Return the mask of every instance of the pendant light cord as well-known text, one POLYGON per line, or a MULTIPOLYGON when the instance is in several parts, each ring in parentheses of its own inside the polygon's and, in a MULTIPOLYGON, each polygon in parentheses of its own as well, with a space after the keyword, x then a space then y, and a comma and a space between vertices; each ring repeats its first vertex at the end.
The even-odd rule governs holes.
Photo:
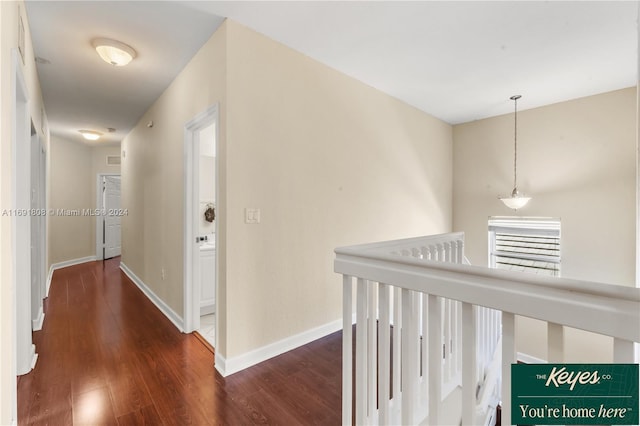
POLYGON ((510 98, 514 101, 514 190, 518 189, 517 188, 517 101, 522 95, 515 95, 510 98))

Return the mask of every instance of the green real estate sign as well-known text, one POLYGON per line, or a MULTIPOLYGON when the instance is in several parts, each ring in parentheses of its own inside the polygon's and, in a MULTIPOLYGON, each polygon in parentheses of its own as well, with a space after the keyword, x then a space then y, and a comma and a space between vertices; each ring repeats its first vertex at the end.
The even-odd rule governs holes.
POLYGON ((512 395, 512 424, 529 425, 639 425, 639 368, 638 364, 511 364, 512 379, 511 383, 512 395))

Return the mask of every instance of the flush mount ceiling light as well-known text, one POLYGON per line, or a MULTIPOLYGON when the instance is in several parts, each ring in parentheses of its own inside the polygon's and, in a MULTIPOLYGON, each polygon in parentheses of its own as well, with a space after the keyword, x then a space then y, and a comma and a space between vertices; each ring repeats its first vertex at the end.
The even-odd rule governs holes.
POLYGON ((500 200, 509 208, 516 210, 525 206, 531 198, 523 196, 517 189, 517 100, 521 98, 521 95, 515 95, 509 98, 514 101, 514 187, 510 196, 506 197, 500 197, 500 200))
POLYGON ((86 140, 89 140, 94 141, 98 139, 102 136, 102 133, 96 131, 88 130, 79 130, 79 131, 86 140))
POLYGON ((104 38, 97 38, 92 41, 92 45, 103 60, 108 63, 115 66, 125 66, 136 57, 136 53, 134 49, 123 43, 115 40, 104 38))

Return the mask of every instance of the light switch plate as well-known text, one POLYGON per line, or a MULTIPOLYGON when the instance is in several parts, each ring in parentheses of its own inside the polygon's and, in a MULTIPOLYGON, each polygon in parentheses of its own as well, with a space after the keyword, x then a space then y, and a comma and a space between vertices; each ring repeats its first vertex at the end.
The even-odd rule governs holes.
POLYGON ((259 224, 260 222, 260 209, 258 208, 245 208, 245 223, 248 224, 259 224))

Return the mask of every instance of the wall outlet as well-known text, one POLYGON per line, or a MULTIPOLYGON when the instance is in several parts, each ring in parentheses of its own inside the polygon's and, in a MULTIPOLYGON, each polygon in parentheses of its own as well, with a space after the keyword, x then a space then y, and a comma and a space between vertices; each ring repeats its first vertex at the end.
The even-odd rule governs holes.
POLYGON ((164 267, 161 270, 161 278, 163 281, 164 279, 165 281, 166 275, 164 267))
POLYGON ((259 224, 260 222, 261 217, 261 213, 259 208, 245 208, 245 223, 248 224, 259 224))

